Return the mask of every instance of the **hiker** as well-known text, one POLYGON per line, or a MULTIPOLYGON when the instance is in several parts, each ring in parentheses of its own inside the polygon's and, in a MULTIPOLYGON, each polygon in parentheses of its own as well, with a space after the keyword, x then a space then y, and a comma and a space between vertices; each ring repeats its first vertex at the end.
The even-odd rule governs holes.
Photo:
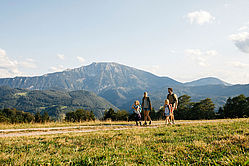
POLYGON ((172 106, 172 113, 170 115, 171 119, 171 123, 175 124, 174 114, 174 110, 176 110, 178 105, 178 100, 177 95, 173 93, 173 88, 168 88, 168 92, 167 99, 169 100, 169 104, 173 105, 172 106))
POLYGON ((136 114, 135 115, 136 126, 138 126, 138 121, 141 127, 142 123, 141 122, 141 106, 138 100, 136 100, 132 106, 132 107, 134 110, 132 111, 136 114))
POLYGON ((147 125, 147 118, 149 121, 149 126, 151 123, 151 119, 149 115, 149 114, 152 109, 150 98, 148 96, 147 92, 144 92, 144 96, 142 100, 142 111, 144 111, 144 121, 145 121, 144 125, 147 125))
POLYGON ((165 100, 164 109, 164 115, 166 118, 165 123, 166 125, 170 124, 170 118, 169 120, 170 115, 172 112, 172 105, 170 104, 168 99, 165 100))

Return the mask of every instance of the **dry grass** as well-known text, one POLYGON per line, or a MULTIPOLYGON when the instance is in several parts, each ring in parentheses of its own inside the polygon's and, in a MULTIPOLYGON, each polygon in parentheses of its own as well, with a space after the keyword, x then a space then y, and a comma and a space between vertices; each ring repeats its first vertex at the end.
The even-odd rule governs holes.
POLYGON ((24 137, 0 138, 0 165, 44 165, 48 164, 53 165, 127 165, 170 165, 174 164, 181 165, 244 165, 249 159, 249 119, 241 119, 233 121, 214 123, 206 123, 182 124, 171 126, 161 126, 157 128, 135 128, 130 130, 112 131, 101 131, 90 133, 81 133, 41 136, 24 137))

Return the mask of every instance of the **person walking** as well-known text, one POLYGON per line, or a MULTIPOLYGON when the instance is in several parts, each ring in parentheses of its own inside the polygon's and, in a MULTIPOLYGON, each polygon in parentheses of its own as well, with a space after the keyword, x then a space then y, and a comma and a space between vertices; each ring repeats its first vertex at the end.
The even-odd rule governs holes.
POLYGON ((166 125, 170 124, 170 118, 169 120, 170 115, 172 112, 172 105, 170 104, 168 99, 166 99, 165 102, 163 109, 164 107, 164 115, 166 118, 165 123, 166 125))
POLYGON ((152 107, 150 99, 148 96, 148 93, 146 92, 144 92, 144 96, 142 100, 142 111, 144 111, 144 125, 147 125, 147 122, 145 121, 149 120, 149 125, 151 125, 151 119, 149 115, 149 114, 152 109, 152 107))
POLYGON ((141 127, 142 123, 141 125, 141 108, 140 104, 138 100, 136 100, 132 106, 132 107, 134 110, 132 111, 136 114, 135 115, 136 126, 138 126, 138 121, 141 127))
POLYGON ((170 116, 171 118, 171 123, 175 124, 174 114, 174 110, 176 110, 178 105, 178 100, 177 95, 173 93, 173 88, 168 88, 168 93, 167 98, 169 101, 169 102, 172 106, 172 111, 170 116))

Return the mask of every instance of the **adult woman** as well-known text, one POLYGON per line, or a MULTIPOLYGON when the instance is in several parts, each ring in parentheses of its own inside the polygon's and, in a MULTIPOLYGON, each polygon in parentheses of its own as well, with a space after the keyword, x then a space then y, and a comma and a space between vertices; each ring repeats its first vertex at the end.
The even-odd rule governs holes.
POLYGON ((149 114, 152 109, 152 107, 150 99, 148 96, 147 92, 144 92, 144 96, 142 100, 142 109, 144 112, 144 121, 145 121, 144 125, 147 125, 147 118, 150 122, 149 123, 150 126, 151 122, 151 119, 149 115, 149 114))

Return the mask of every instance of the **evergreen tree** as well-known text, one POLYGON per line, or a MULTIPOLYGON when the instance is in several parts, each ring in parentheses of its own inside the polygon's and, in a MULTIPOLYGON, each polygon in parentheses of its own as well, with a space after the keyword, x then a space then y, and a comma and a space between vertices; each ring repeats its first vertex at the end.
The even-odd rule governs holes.
POLYGON ((104 114, 104 119, 103 117, 104 120, 111 119, 113 121, 117 120, 116 114, 114 110, 111 108, 107 111, 107 109, 104 114))
POLYGON ((178 99, 178 107, 176 111, 174 111, 175 119, 180 119, 185 120, 190 118, 191 111, 192 105, 193 107, 193 102, 191 102, 191 97, 187 95, 182 95, 184 96, 180 96, 178 99))
POLYGON ((42 122, 42 117, 40 113, 41 112, 37 112, 35 115, 35 122, 40 123, 42 122))
POLYGON ((247 98, 242 94, 240 95, 232 98, 228 98, 226 103, 223 108, 223 112, 224 118, 237 118, 248 117, 249 115, 249 98, 247 98))
POLYGON ((190 119, 198 119, 196 120, 203 119, 213 119, 215 118, 215 114, 214 110, 215 106, 211 99, 210 98, 206 98, 206 99, 199 101, 201 102, 194 103, 193 107, 192 107, 190 115, 190 119))
POLYGON ((43 124, 44 122, 48 122, 50 119, 49 115, 48 114, 46 110, 42 116, 42 120, 43 124))
POLYGON ((128 121, 129 114, 128 113, 126 110, 118 110, 116 114, 116 117, 118 121, 128 121))

